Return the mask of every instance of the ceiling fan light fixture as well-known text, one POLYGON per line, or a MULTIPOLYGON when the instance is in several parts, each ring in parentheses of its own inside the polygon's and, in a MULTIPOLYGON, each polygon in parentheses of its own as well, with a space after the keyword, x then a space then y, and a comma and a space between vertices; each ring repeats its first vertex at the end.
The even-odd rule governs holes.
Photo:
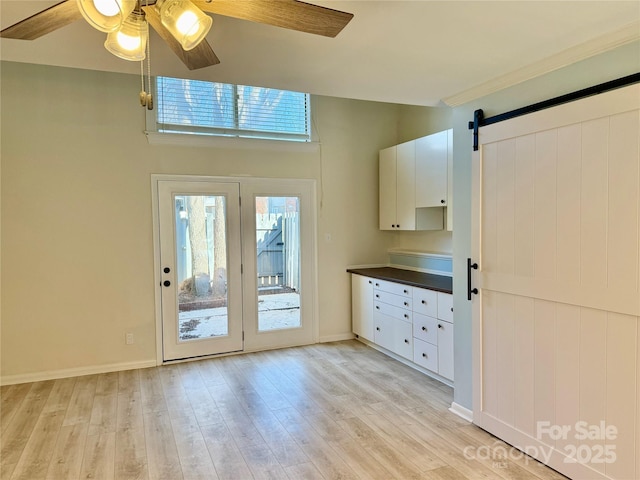
POLYGON ((128 16, 119 30, 108 34, 104 45, 107 50, 114 55, 125 60, 134 61, 140 61, 145 59, 145 51, 147 43, 148 33, 148 24, 145 19, 144 14, 133 12, 128 16))
POLYGON ((207 35, 212 25, 212 19, 198 8, 189 0, 159 0, 156 4, 162 24, 181 45, 184 50, 189 51, 196 47, 207 35))
POLYGON ((125 21, 134 9, 136 5, 136 0, 77 0, 78 7, 81 13, 90 25, 100 31, 108 33, 116 31, 120 29, 125 21))

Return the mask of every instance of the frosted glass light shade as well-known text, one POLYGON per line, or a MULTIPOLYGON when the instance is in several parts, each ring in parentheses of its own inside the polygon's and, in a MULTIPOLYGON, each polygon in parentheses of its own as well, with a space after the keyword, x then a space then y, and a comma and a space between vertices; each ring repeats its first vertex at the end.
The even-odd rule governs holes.
POLYGON ((108 34, 104 46, 111 53, 122 59, 133 61, 140 61, 145 59, 145 52, 148 35, 148 24, 145 20, 144 15, 136 13, 131 13, 126 19, 119 30, 108 34))
POLYGON ((188 0, 165 0, 158 3, 161 22, 180 44, 186 52, 194 48, 205 38, 211 27, 212 23, 212 19, 188 0))
POLYGON ((78 7, 83 16, 91 26, 100 31, 109 33, 120 29, 125 20, 134 9, 136 4, 136 0, 77 0, 78 7))

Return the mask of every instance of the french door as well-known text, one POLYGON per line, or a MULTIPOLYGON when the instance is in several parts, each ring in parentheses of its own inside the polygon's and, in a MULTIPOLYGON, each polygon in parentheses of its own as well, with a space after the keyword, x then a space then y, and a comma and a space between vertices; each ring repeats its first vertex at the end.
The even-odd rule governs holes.
POLYGON ((154 206, 157 210, 156 272, 159 319, 158 347, 161 352, 160 362, 225 353, 256 350, 313 343, 317 337, 315 322, 315 217, 314 213, 315 185, 311 180, 281 180, 263 179, 154 176, 154 206))
POLYGON ((239 183, 171 181, 157 182, 160 241, 160 273, 163 347, 163 361, 238 351, 243 349, 243 326, 242 309, 243 298, 241 268, 239 183))
POLYGON ((640 199, 640 85, 623 88, 482 128, 479 137, 480 148, 473 160, 473 261, 479 265, 472 278, 479 294, 473 298, 474 387, 473 420, 478 425, 573 479, 640 479, 640 199))

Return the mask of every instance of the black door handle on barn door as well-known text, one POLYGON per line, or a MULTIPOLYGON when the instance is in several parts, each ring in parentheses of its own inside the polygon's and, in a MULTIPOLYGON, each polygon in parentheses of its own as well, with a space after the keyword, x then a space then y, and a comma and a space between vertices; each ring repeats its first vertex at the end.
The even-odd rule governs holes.
POLYGON ((469 302, 471 299, 473 294, 478 294, 478 288, 472 288, 471 270, 473 269, 478 270, 478 263, 472 263, 471 258, 467 258, 467 287, 468 295, 467 295, 469 302))

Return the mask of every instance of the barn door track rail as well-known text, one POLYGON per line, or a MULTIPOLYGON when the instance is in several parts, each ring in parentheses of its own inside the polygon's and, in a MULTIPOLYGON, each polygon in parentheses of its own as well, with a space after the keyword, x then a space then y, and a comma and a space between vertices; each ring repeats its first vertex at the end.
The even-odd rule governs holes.
POLYGON ((556 106, 623 87, 640 82, 640 73, 636 73, 627 76, 560 96, 513 110, 505 113, 486 118, 482 109, 474 110, 474 121, 470 121, 468 125, 469 130, 473 130, 473 150, 477 151, 479 146, 478 133, 480 127, 489 125, 556 106))

